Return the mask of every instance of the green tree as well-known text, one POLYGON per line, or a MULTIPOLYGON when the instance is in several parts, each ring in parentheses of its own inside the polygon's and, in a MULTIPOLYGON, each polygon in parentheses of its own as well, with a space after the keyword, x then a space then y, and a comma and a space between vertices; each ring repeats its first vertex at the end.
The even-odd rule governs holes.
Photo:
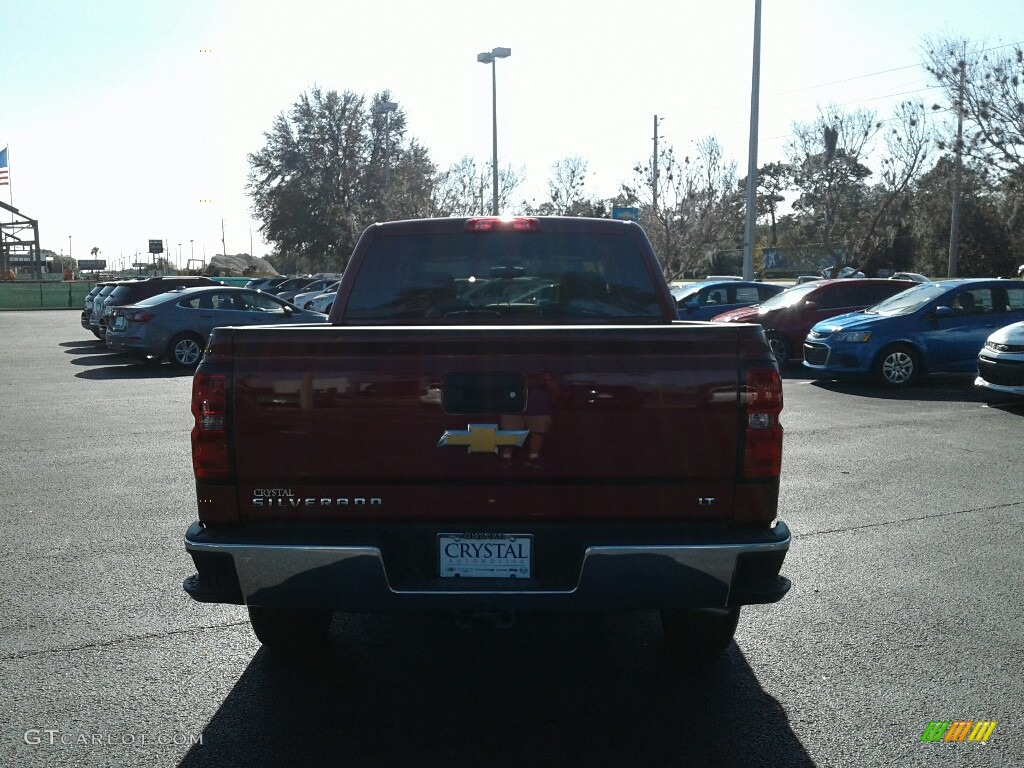
POLYGON ((396 159, 395 166, 390 172, 389 190, 388 194, 390 218, 415 218, 435 216, 434 194, 437 172, 436 166, 430 158, 428 150, 415 140, 410 140, 396 159))
MULTIPOLYGON (((761 220, 766 217, 769 219, 770 233, 770 244, 773 248, 778 245, 778 205, 786 200, 783 194, 791 188, 792 178, 790 168, 786 163, 773 162, 763 165, 758 169, 755 193, 757 219, 761 220)), ((747 176, 738 181, 737 187, 745 196, 747 181, 747 176)))
POLYGON ((831 107, 811 123, 796 123, 793 128, 793 136, 785 147, 795 187, 799 193, 793 207, 818 235, 817 241, 821 246, 825 257, 834 261, 837 268, 850 261, 849 255, 856 238, 856 223, 865 214, 862 207, 866 178, 872 174, 863 161, 879 127, 873 111, 863 110, 847 113, 835 107, 831 107))
MULTIPOLYGON (((966 163, 962 171, 959 255, 959 273, 963 276, 992 276, 1013 274, 1015 266, 1009 234, 1003 219, 1003 196, 996 190, 992 190, 987 169, 977 163, 966 163)), ((942 157, 930 171, 922 175, 914 187, 913 196, 914 202, 910 222, 915 244, 914 265, 918 271, 931 275, 943 275, 947 273, 950 223, 950 203, 955 159, 947 155, 942 157)))
POLYGON ((888 121, 879 121, 872 110, 846 112, 833 106, 821 114, 815 122, 795 125, 793 138, 786 146, 794 186, 799 194, 793 207, 808 238, 805 243, 819 243, 822 256, 830 262, 834 271, 846 265, 867 270, 891 244, 908 210, 910 186, 919 175, 928 159, 933 137, 921 103, 903 102, 888 121), (885 151, 877 161, 878 183, 869 186, 868 179, 874 174, 868 165, 877 147, 879 134, 885 151))
POLYGON ((274 262, 284 271, 342 271, 360 233, 373 221, 385 218, 403 218, 430 209, 434 168, 424 147, 405 140, 406 120, 403 110, 385 111, 379 107, 391 98, 388 91, 376 95, 370 103, 360 94, 315 88, 301 95, 289 111, 280 113, 265 136, 264 148, 248 156, 250 169, 247 187, 255 216, 261 221, 261 233, 275 248, 274 262))

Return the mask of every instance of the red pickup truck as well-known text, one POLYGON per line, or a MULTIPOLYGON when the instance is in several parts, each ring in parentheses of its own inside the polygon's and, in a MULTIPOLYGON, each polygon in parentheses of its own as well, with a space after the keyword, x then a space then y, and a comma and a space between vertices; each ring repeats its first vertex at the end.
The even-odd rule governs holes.
POLYGON ((393 221, 371 226, 362 234, 346 270, 328 324, 316 326, 218 328, 194 377, 192 446, 199 515, 184 539, 197 571, 183 587, 197 601, 246 604, 257 639, 283 652, 306 648, 326 637, 333 612, 450 611, 464 625, 508 625, 517 611, 660 610, 669 648, 689 654, 714 654, 730 644, 742 605, 776 602, 790 587, 779 573, 790 543, 789 529, 776 518, 782 445, 780 373, 759 325, 682 322, 647 237, 637 224, 592 218, 487 218, 393 221))

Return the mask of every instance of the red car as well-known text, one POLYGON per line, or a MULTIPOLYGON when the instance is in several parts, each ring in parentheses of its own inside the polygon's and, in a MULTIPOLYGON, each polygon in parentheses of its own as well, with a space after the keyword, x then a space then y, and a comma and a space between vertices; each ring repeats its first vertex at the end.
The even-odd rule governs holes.
POLYGON ((759 323, 764 329, 773 353, 781 366, 802 356, 803 343, 811 327, 821 320, 866 308, 916 285, 914 281, 868 278, 842 278, 804 283, 788 289, 761 304, 726 312, 711 318, 712 322, 744 322, 759 323))

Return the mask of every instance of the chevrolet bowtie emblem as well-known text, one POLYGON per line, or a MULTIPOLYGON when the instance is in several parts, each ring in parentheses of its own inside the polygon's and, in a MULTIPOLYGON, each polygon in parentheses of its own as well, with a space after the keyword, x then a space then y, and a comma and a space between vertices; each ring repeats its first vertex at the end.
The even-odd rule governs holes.
POLYGON ((437 447, 455 446, 467 446, 467 453, 498 453, 498 446, 511 446, 522 447, 530 430, 499 430, 497 424, 469 424, 466 431, 445 431, 438 442, 437 447))

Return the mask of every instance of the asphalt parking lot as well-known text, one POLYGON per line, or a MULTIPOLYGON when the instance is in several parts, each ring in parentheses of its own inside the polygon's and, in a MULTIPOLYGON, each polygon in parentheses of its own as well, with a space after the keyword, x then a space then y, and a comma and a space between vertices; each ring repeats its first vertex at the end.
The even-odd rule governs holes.
POLYGON ((1013 766, 1024 756, 1024 639, 1024 404, 988 405, 966 377, 945 377, 897 394, 863 384, 814 381, 797 369, 786 373, 784 422, 786 433, 780 515, 794 530, 794 542, 784 570, 795 586, 781 604, 745 608, 734 646, 713 664, 674 666, 663 655, 657 618, 646 613, 579 617, 524 616, 511 630, 483 635, 460 630, 442 617, 335 616, 330 645, 322 654, 287 665, 261 651, 242 608, 193 604, 179 586, 192 571, 181 537, 196 515, 188 439, 191 376, 167 365, 147 366, 107 352, 70 311, 0 312, 0 392, 3 398, 0 474, 7 588, 0 616, 0 687, 6 710, 0 764, 34 766, 265 766, 298 765, 408 766, 1013 766), (996 721, 986 743, 921 741, 932 721, 996 721))

